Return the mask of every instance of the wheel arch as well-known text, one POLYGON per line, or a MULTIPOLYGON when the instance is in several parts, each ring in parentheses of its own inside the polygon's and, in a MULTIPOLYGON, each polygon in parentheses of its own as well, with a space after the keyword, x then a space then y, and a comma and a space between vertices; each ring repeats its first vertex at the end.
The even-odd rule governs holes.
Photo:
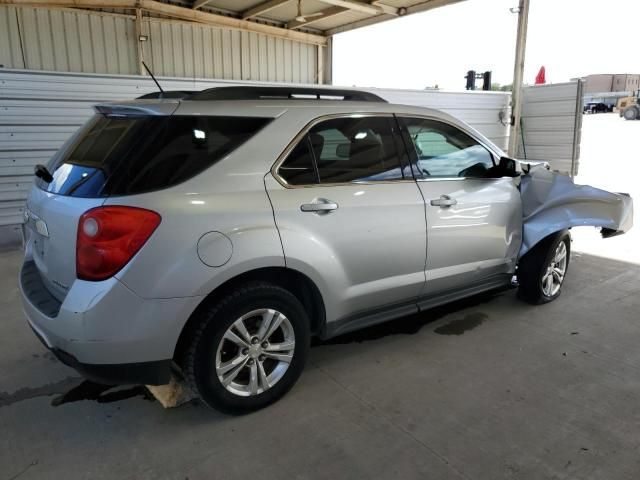
POLYGON ((227 280, 212 291, 201 301, 191 314, 180 332, 174 351, 173 359, 180 363, 186 351, 197 324, 198 313, 214 304, 227 294, 242 285, 253 282, 267 282, 284 288, 293 294, 301 303, 309 315, 311 332, 312 336, 319 334, 324 326, 326 319, 324 302, 321 292, 314 282, 306 275, 298 271, 287 267, 274 266, 254 269, 237 275, 227 280))

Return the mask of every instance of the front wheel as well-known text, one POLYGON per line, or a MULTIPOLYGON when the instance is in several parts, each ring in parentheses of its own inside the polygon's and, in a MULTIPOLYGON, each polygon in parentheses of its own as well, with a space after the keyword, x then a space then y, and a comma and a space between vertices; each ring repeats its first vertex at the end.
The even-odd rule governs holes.
POLYGON ((634 106, 633 107, 629 107, 624 110, 623 115, 626 120, 635 120, 639 117, 639 113, 638 109, 634 106))
POLYGON ((294 295, 280 287, 265 283, 255 283, 240 288, 226 296, 214 306, 200 313, 199 325, 194 335, 187 355, 185 369, 192 387, 206 404, 225 413, 241 414, 262 408, 279 399, 294 385, 303 370, 309 348, 310 327, 307 315, 303 307, 294 295))
POLYGON ((560 295, 562 286, 568 270, 570 255, 570 232, 566 230, 552 235, 544 239, 523 256, 518 266, 519 297, 531 304, 541 304, 553 301, 560 295))

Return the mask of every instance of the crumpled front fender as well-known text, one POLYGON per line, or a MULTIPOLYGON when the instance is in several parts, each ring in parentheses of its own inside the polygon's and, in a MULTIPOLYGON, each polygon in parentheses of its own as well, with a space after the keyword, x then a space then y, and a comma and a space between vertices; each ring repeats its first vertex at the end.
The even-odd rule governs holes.
POLYGON ((613 193, 592 187, 574 184, 570 177, 543 169, 534 169, 528 174, 523 176, 520 185, 523 209, 523 241, 519 254, 520 258, 541 240, 554 232, 577 226, 593 226, 602 228, 601 232, 604 238, 627 232, 633 226, 633 202, 629 194, 613 193))

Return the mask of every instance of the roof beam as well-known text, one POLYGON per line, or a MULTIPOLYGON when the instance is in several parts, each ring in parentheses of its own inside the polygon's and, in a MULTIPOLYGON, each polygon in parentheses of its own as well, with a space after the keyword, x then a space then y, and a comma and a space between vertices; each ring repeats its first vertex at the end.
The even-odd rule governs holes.
MULTIPOLYGON (((330 36, 340 33, 379 23, 396 18, 394 15, 384 14, 373 17, 367 18, 331 29, 324 32, 325 35, 330 36)), ((465 0, 427 0, 412 6, 401 9, 400 8, 396 15, 400 16, 422 12, 461 2, 465 0)))
POLYGON ((367 14, 372 15, 387 14, 394 15, 398 15, 398 9, 394 7, 386 5, 378 1, 372 2, 367 2, 352 0, 318 0, 324 3, 345 8, 367 14))
POLYGON ((400 9, 392 6, 390 6, 379 0, 375 0, 370 2, 371 4, 380 8, 382 13, 393 15, 399 15, 401 14, 400 9))
POLYGON ((204 6, 210 2, 212 0, 196 0, 193 5, 192 8, 195 9, 202 8, 200 7, 204 6))
MULTIPOLYGON (((244 20, 254 17, 259 16, 272 10, 278 7, 291 1, 292 0, 270 0, 261 3, 241 13, 244 20)), ((197 0, 200 1, 206 1, 204 0, 197 0)))
POLYGON ((304 21, 302 21, 295 19, 287 23, 287 29, 293 29, 300 28, 313 23, 316 22, 327 19, 345 12, 349 12, 350 10, 346 8, 334 6, 319 12, 312 14, 308 14, 304 21))
POLYGON ((0 0, 0 5, 10 5, 51 8, 60 7, 83 8, 118 8, 135 10, 137 8, 150 12, 178 19, 232 29, 252 32, 296 41, 304 43, 319 45, 327 45, 327 37, 297 31, 216 14, 159 2, 155 0, 0 0))

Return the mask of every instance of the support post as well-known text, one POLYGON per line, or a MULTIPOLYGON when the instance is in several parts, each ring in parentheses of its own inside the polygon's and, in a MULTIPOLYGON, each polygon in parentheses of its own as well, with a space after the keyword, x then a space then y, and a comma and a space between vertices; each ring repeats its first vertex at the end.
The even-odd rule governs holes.
POLYGON ((326 45, 319 47, 319 58, 322 57, 319 61, 319 68, 322 67, 322 70, 319 69, 318 76, 319 74, 318 83, 322 84, 331 85, 332 83, 332 45, 333 41, 331 36, 327 37, 327 41, 326 45))
POLYGON ((142 10, 139 8, 135 8, 135 38, 137 57, 138 75, 145 75, 145 70, 142 62, 144 59, 142 45, 140 38, 142 34, 142 10))
POLYGON ((518 20, 517 39, 512 92, 511 108, 512 112, 511 117, 511 126, 509 136, 508 155, 511 157, 516 157, 519 143, 520 127, 520 123, 522 108, 522 90, 526 47, 528 20, 529 6, 530 0, 520 0, 519 5, 518 20))
POLYGON ((323 46, 319 45, 317 47, 317 59, 316 70, 317 68, 315 79, 315 83, 321 85, 323 84, 324 76, 324 57, 323 46))

